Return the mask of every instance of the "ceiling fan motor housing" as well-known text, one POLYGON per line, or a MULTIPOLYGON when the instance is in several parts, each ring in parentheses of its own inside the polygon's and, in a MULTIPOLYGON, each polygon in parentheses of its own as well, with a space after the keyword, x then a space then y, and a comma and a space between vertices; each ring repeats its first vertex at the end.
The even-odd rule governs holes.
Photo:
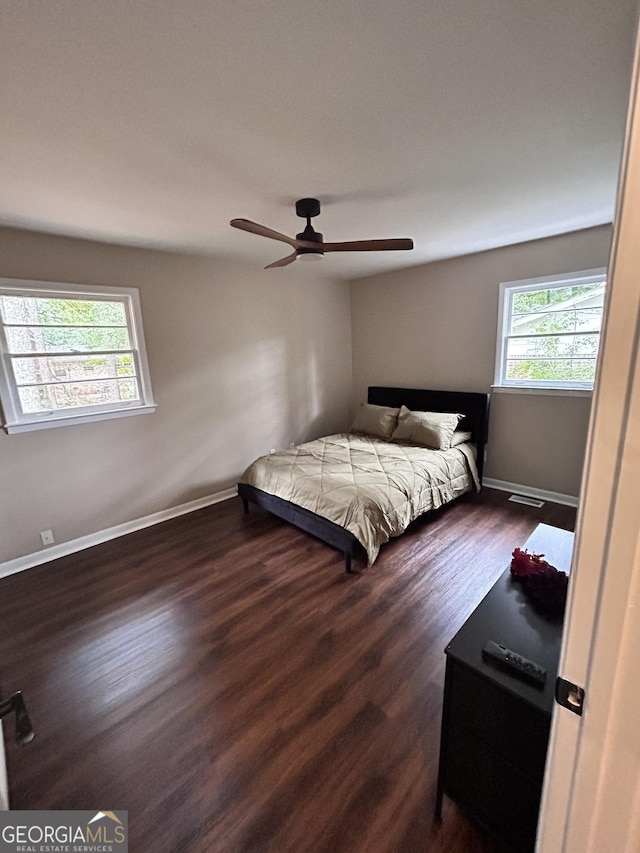
POLYGON ((300 240, 312 242, 318 244, 317 248, 298 247, 297 251, 299 255, 304 254, 324 254, 323 243, 323 234, 314 230, 310 223, 309 223, 304 230, 296 235, 297 239, 300 240))
POLYGON ((311 218, 319 215, 320 211, 320 203, 318 199, 310 198, 306 198, 296 201, 296 212, 299 217, 307 219, 307 224, 304 230, 296 235, 297 239, 318 244, 318 249, 312 248, 299 247, 297 250, 298 255, 309 254, 315 255, 320 254, 324 254, 323 245, 323 234, 314 230, 311 224, 311 218))
POLYGON ((313 198, 304 198, 296 201, 296 212, 299 217, 309 219, 318 216, 320 213, 320 200, 313 198))

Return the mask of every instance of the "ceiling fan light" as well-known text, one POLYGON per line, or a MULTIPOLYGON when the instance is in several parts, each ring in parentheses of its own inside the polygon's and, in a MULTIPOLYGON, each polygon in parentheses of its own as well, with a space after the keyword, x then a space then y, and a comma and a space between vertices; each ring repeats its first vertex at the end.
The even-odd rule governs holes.
POLYGON ((309 251, 298 254, 298 260, 307 261, 317 261, 321 260, 325 255, 321 252, 314 252, 309 251))

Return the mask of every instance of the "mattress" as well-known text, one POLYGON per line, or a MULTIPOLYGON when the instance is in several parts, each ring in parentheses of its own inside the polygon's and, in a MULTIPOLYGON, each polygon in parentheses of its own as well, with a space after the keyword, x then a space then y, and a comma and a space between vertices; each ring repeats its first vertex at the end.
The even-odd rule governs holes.
POLYGON ((375 561, 381 545, 403 532, 412 521, 427 511, 435 509, 480 486, 475 461, 475 446, 465 443, 445 451, 386 441, 363 435, 339 433, 314 440, 283 451, 258 458, 242 475, 241 482, 302 507, 341 526, 353 534, 366 551, 370 565, 375 561))

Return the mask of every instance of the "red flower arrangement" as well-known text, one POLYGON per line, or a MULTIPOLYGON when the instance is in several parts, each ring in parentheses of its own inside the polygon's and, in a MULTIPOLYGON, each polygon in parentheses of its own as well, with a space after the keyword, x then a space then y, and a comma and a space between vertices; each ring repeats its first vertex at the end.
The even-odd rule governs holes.
POLYGON ((531 554, 525 549, 516 548, 512 553, 511 570, 512 577, 521 583, 523 590, 534 606, 549 616, 562 616, 565 608, 568 584, 568 577, 566 573, 555 568, 546 561, 543 554, 531 554))

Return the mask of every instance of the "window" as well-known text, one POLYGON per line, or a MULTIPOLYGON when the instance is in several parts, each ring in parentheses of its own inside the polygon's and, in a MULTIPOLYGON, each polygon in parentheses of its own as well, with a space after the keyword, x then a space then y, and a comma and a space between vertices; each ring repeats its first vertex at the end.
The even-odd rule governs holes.
POLYGON ((597 269, 563 276, 506 283, 501 284, 495 383, 496 388, 563 389, 592 390, 595 375, 602 320, 607 270, 597 269))
POLYGON ((155 411, 151 389, 144 342, 138 293, 136 289, 0 279, 0 398, 3 410, 5 432, 12 433, 155 411))

